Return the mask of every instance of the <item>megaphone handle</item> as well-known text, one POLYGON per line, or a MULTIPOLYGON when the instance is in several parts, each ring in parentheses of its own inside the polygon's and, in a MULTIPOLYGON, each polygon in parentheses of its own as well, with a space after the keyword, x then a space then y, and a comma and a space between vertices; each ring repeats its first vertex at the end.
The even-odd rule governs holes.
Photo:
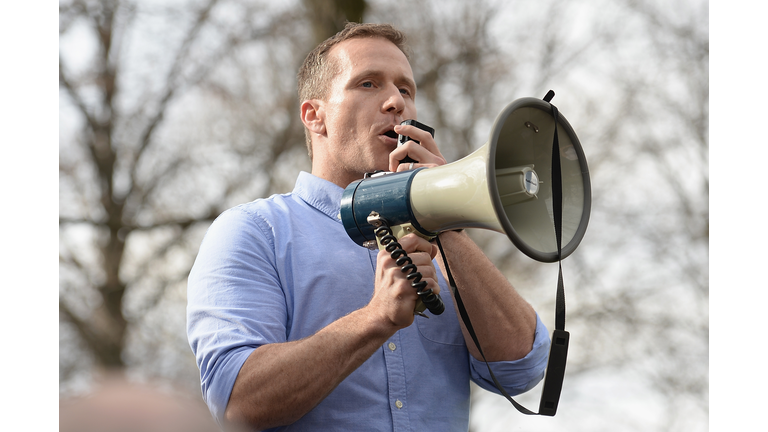
MULTIPOLYGON (((377 240, 385 249, 401 268, 401 272, 406 273, 407 280, 411 281, 411 285, 416 289, 421 301, 430 312, 435 315, 439 315, 443 313, 445 309, 444 304, 439 294, 435 294, 431 288, 427 288, 427 282, 422 280, 422 274, 418 272, 416 267, 398 242, 391 229, 383 220, 379 220, 383 223, 374 230, 377 240)), ((421 314, 417 309, 414 313, 421 314)))

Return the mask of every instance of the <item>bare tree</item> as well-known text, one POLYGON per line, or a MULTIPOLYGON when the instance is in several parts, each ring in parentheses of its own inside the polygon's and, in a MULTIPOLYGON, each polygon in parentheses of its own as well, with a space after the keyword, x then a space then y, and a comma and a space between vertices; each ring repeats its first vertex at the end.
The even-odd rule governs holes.
MULTIPOLYGON (((60 142, 60 310, 64 348, 80 347, 70 356, 65 352, 59 369, 64 382, 89 359, 96 369, 117 369, 158 358, 169 338, 157 332, 171 304, 183 308, 185 280, 202 232, 219 213, 239 200, 251 199, 285 187, 276 173, 284 166, 308 167, 298 111, 293 74, 283 72, 297 69, 300 54, 323 31, 335 31, 326 22, 338 22, 339 7, 323 13, 281 8, 269 2, 201 1, 178 7, 119 0, 73 0, 60 3, 60 33, 62 44, 58 65, 66 132, 60 142), (311 17, 325 22, 314 34, 304 33, 296 23, 311 17), (144 350, 127 350, 130 341, 144 350), (254 64, 266 61, 267 69, 254 64)), ((307 1, 309 6, 329 5, 333 2, 307 1)), ((182 369, 187 374, 194 366, 189 359, 182 369)), ((176 328, 183 328, 183 312, 176 328)), ((345 7, 354 7, 357 2, 344 2, 345 7)))
MULTIPOLYGON (((498 423, 481 420, 486 412, 506 423, 533 424, 540 430, 685 430, 705 428, 708 405, 708 5, 700 0, 672 4, 651 1, 545 2, 464 1, 360 2, 308 0, 282 6, 266 1, 191 1, 182 8, 133 2, 71 0, 60 3, 60 86, 62 94, 60 160, 60 372, 62 388, 72 388, 75 378, 98 366, 178 380, 197 387, 197 372, 184 336, 185 280, 208 222, 227 207, 291 189, 298 170, 309 170, 295 92, 295 72, 310 47, 344 25, 345 19, 395 23, 408 33, 417 83, 419 119, 437 128, 436 139, 448 160, 458 160, 485 142, 494 118, 506 104, 519 97, 542 97, 551 88, 557 92, 554 102, 576 130, 588 157, 593 186, 592 220, 581 248, 565 261, 569 329, 572 340, 561 409, 552 422, 539 422, 519 415, 502 399, 478 392, 472 395, 472 427, 492 431, 498 423), (640 408, 615 404, 629 389, 648 393, 640 408), (650 404, 660 418, 633 415, 650 404), (597 410, 603 418, 588 422, 597 410)), ((476 241, 534 305, 546 323, 552 323, 556 270, 525 258, 501 233, 473 232, 476 241)), ((536 389, 521 400, 536 402, 536 389)))

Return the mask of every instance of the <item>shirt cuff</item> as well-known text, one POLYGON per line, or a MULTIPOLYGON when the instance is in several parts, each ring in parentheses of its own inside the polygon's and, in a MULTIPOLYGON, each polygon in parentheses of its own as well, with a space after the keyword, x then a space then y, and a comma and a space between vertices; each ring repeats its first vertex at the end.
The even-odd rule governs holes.
POLYGON ((488 367, 482 360, 478 360, 469 354, 471 365, 471 376, 473 381, 482 388, 495 393, 501 394, 494 383, 488 370, 489 365, 497 379, 504 389, 511 397, 525 392, 536 386, 544 377, 548 360, 550 344, 549 332, 537 313, 536 316, 537 322, 533 346, 530 352, 523 358, 511 361, 488 362, 488 367))
POLYGON ((217 365, 208 381, 203 383, 203 395, 211 413, 220 426, 224 427, 225 414, 234 384, 241 368, 254 349, 251 347, 245 347, 233 351, 221 359, 221 364, 217 365))

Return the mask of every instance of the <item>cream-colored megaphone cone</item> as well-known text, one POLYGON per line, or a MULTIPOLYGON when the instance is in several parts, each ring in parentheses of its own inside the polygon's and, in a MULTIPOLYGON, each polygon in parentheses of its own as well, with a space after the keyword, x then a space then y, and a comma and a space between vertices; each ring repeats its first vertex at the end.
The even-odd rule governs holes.
MULTIPOLYGON (((419 172, 413 179, 410 190, 412 212, 423 228, 431 232, 439 232, 456 229, 471 228, 489 229, 503 233, 504 229, 495 211, 491 192, 488 187, 489 166, 489 154, 490 144, 486 143, 479 149, 459 161, 419 172)), ((504 191, 499 195, 503 203, 510 205, 535 199, 538 191, 538 177, 532 166, 522 166, 496 170, 497 185, 504 191)))

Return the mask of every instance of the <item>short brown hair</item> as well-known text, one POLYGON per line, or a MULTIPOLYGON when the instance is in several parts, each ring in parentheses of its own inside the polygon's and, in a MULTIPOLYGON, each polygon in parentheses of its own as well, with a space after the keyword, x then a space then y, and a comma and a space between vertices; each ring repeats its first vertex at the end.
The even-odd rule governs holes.
MULTIPOLYGON (((360 38, 372 38, 377 37, 386 39, 396 45, 408 59, 409 55, 405 34, 389 24, 358 23, 348 22, 343 30, 323 42, 307 55, 297 75, 299 102, 312 99, 325 99, 328 95, 331 79, 338 71, 336 62, 328 57, 329 51, 338 44, 349 39, 360 38)), ((310 132, 305 128, 306 142, 310 158, 312 158, 312 148, 310 132)))

